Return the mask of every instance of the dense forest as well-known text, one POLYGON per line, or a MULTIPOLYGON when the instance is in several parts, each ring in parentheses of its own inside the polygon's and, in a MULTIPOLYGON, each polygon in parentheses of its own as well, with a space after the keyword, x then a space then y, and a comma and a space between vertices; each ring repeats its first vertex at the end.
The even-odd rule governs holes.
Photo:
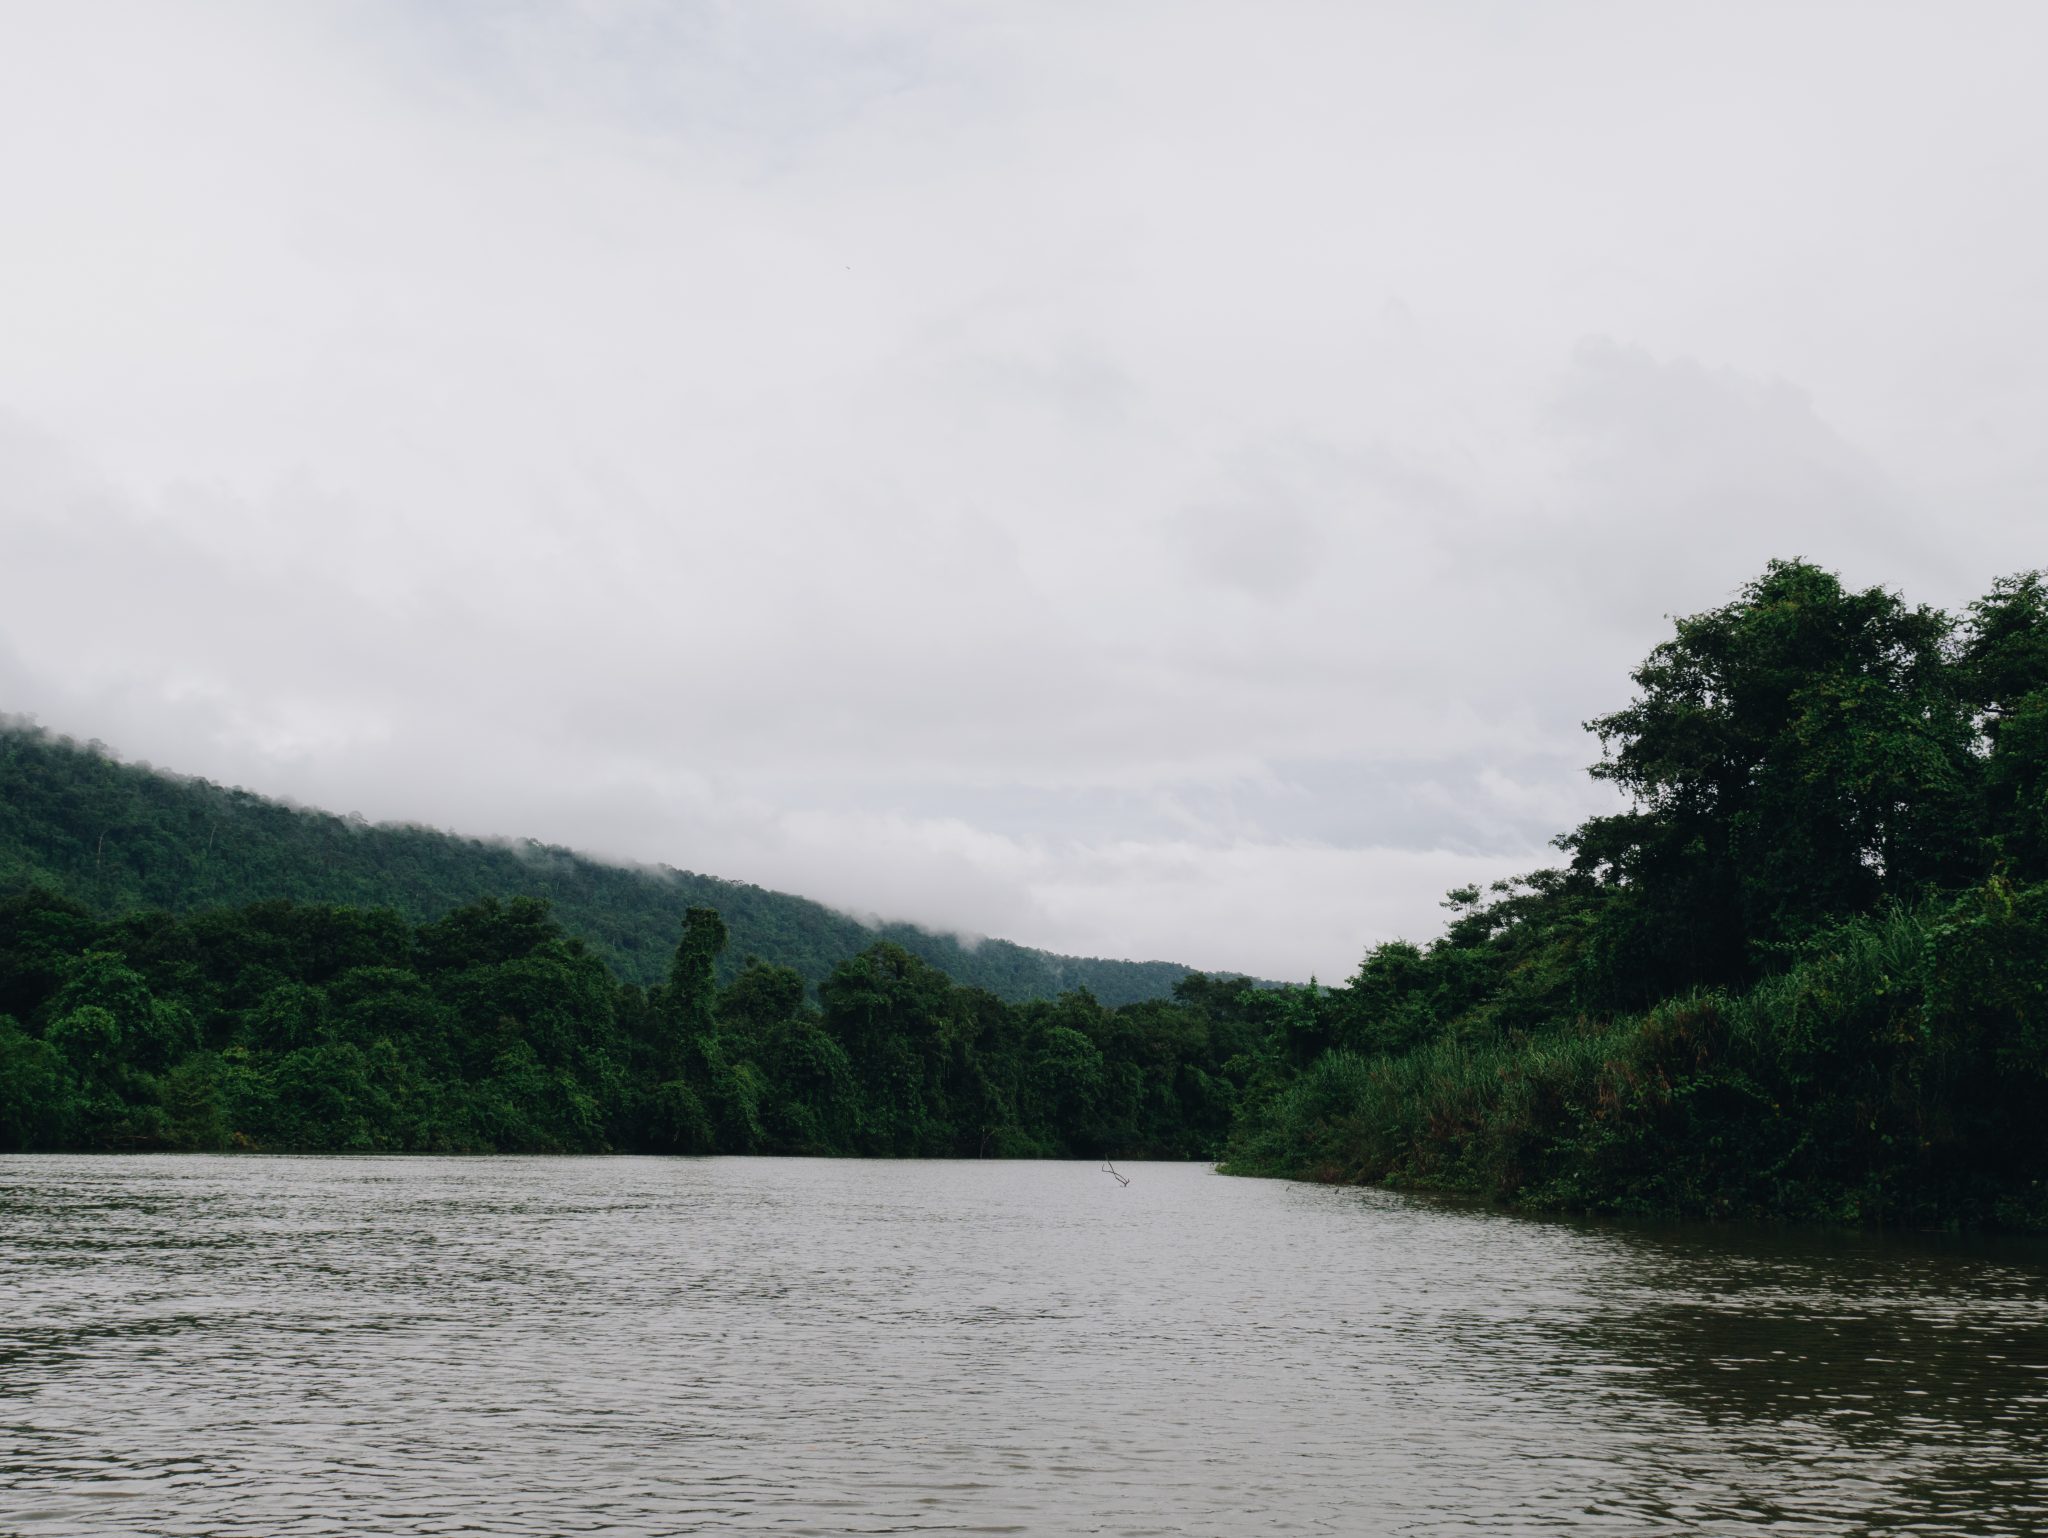
POLYGON ((664 983, 622 983, 535 898, 487 899, 417 926, 391 911, 277 901, 177 915, 155 910, 107 920, 56 894, 29 891, 0 904, 0 1148, 198 1148, 719 1152, 1026 1157, 1125 1153, 1197 1158, 1220 1148, 1257 1038, 1260 991, 1184 979, 1180 1000, 1105 1008, 1085 993, 1018 1005, 961 985, 887 941, 836 965, 810 1002, 797 971, 753 961, 721 987, 714 973, 729 933, 715 910, 689 909, 664 983))
MULTIPOLYGON (((1590 724, 1603 749, 1592 774, 1623 791, 1627 806, 1559 837, 1556 867, 1448 897, 1449 923, 1433 942, 1377 944, 1345 986, 1277 988, 1177 972, 1170 999, 1006 998, 873 935, 821 971, 734 954, 726 919, 705 904, 672 915, 660 976, 568 925, 535 895, 484 896, 444 911, 396 879, 384 900, 336 907, 256 863, 238 867, 239 906, 202 906, 177 894, 218 894, 192 812, 120 823, 129 849, 111 874, 89 831, 66 791, 62 766, 147 801, 156 778, 19 733, 4 812, 17 892, 0 910, 0 1146, 642 1150, 1005 1156, 1225 1156, 1229 1170, 1464 1192, 1536 1208, 2048 1228, 2048 582, 2039 572, 2003 580, 1959 616, 1845 585, 1814 565, 1779 561, 1723 608, 1684 619, 1634 674, 1634 700, 1590 724)), ((335 857, 379 833, 251 802, 250 818, 302 819, 303 843, 227 838, 237 860, 335 857)), ((173 786, 222 806, 233 793, 173 786)), ((375 865, 353 866, 373 897, 375 865)))
POLYGON ((1377 945, 1345 988, 1295 1003, 1233 1132, 1232 1169, 1479 1193, 1530 1206, 1636 1213, 1764 1214, 1818 1219, 2048 1228, 2048 709, 2048 585, 2040 572, 2002 580, 1958 617, 1877 589, 1854 591, 1811 564, 1778 561, 1723 608, 1683 619, 1634 674, 1634 701, 1588 724, 1604 751, 1591 773, 1623 791, 1629 806, 1557 838, 1564 862, 1515 881, 1450 893, 1447 930, 1430 945, 1377 945))
POLYGON ((48 735, 24 720, 0 717, 0 894, 34 888, 63 894, 106 916, 147 908, 178 912, 280 899, 389 909, 420 923, 486 897, 545 899, 556 918, 624 979, 649 986, 664 980, 683 913, 694 905, 717 908, 733 935, 717 971, 727 981, 754 957, 795 969, 813 992, 835 966, 883 939, 960 981, 1016 1003, 1083 988, 1109 1005, 1166 997, 1189 969, 1176 964, 1067 957, 992 939, 972 945, 902 923, 871 927, 807 899, 681 870, 620 867, 533 842, 489 842, 418 827, 381 825, 292 807, 249 793, 119 762, 100 748, 48 735))

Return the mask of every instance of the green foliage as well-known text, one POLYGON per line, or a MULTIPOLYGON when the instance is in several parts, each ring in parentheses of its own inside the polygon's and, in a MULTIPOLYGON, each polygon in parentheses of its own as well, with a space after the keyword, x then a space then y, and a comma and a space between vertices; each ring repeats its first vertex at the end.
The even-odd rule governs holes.
POLYGON ((1214 1154, 1227 1130, 1236 1092, 1214 1036, 1191 1008, 1159 1001, 1110 1012, 1085 993, 1021 1007, 964 987, 895 944, 878 944, 838 965, 813 1006, 796 971, 752 961, 721 989, 716 968, 728 931, 713 909, 685 913, 667 982, 651 992, 618 980, 534 898, 486 899, 412 927, 390 912, 272 902, 180 916, 140 912, 101 922, 51 894, 29 894, 0 910, 0 984, 27 1018, 0 1017, 0 1147, 589 1152, 617 1148, 673 1153, 1214 1154))
POLYGON ((27 1035, 11 1017, 0 1016, 0 1151, 69 1146, 79 1096, 76 1082, 59 1046, 27 1035))
POLYGON ((231 1146, 232 1132, 224 1095, 224 1066, 217 1054, 195 1053, 178 1062, 162 1080, 162 1098, 170 1145, 183 1150, 218 1150, 231 1146))
MULTIPOLYGON (((537 899, 618 976, 646 987, 663 982, 679 924, 691 908, 716 909, 732 935, 718 974, 726 982, 752 957, 795 970, 809 989, 879 939, 896 944, 959 981, 1017 1003, 1084 987, 1111 1004, 1166 997, 1188 969, 1171 963, 1063 957, 992 939, 971 946, 900 923, 875 929, 805 899, 681 870, 611 866, 539 843, 489 843, 416 827, 385 826, 287 807, 250 794, 116 762, 97 744, 82 746, 42 733, 25 722, 0 716, 0 894, 36 892, 43 929, 22 936, 24 944, 60 943, 63 927, 95 914, 188 914, 276 900, 351 907, 382 932, 347 937, 346 944, 372 948, 415 925, 490 901, 537 899)), ((452 930, 427 942, 450 952, 469 942, 452 930)), ((0 995, 0 1011, 22 1012, 15 1002, 0 995)), ((16 969, 0 955, 0 974, 16 969)))
POLYGON ((1432 945, 1381 944, 1327 1006, 1276 995, 1281 1016, 1246 1075, 1230 1168, 1468 1192, 1523 1205, 1640 1214, 1751 1214, 1834 1220, 2048 1227, 2048 1145, 2037 1135, 2048 1097, 2048 584, 2039 572, 2003 580, 1959 621, 1877 589, 1855 593, 1810 564, 1778 562, 1726 607, 1683 620, 1635 674, 1636 701, 1592 723, 1605 751, 1592 773, 1626 791, 1634 805, 1561 837, 1571 867, 1449 895, 1452 922, 1432 945))
POLYGON ((652 1152, 687 1154, 707 1154, 715 1151, 716 1139, 711 1120, 701 1101, 690 1085, 680 1080, 670 1080, 655 1086, 647 1101, 640 1135, 644 1145, 652 1152))
POLYGON ((1606 751, 1592 772, 1630 795, 1634 810, 1590 821, 1560 842, 1574 854, 1574 871, 1598 877, 1611 893, 1596 922, 1596 954, 1605 966, 1603 1003, 1636 1004, 1698 983, 1739 984, 1755 980, 1771 950, 1839 917, 1967 879, 1985 863, 1981 831, 1975 824, 1981 775, 1972 705, 1951 654, 1954 620, 1879 589, 1848 592, 1834 576, 1803 562, 1775 562, 1734 603, 1682 621, 1634 675, 1640 694, 1629 706, 1590 723, 1606 751))
POLYGON ((2048 579, 2038 572, 2001 580, 1988 596, 1971 605, 1958 665, 1978 714, 1977 723, 1987 745, 1985 773, 1988 821, 2001 861, 2011 873, 2029 880, 2048 879, 2048 579))
POLYGON ((494 844, 287 808, 242 792, 164 775, 0 719, 0 1012, 17 1022, 0 1043, 0 1143, 26 1147, 204 1147, 908 1153, 1215 1152, 1225 1134, 1237 1087, 1203 1029, 1183 1031, 1164 1057, 1095 1000, 1177 1011, 1164 998, 1191 975, 1178 965, 1069 959, 990 940, 972 948, 904 925, 874 930, 810 902, 685 872, 610 867, 543 846, 494 844), (1046 1056, 1044 1017, 1024 1007, 1084 986, 1092 995, 1075 1017, 1096 1052, 1046 1056), (1086 1077, 1084 1089, 1056 1084, 1056 1058, 1086 1077))
POLYGON ((1376 945, 1344 987, 1271 987, 1177 970, 1121 972, 986 944, 970 956, 910 930, 876 936, 772 893, 308 816, 207 786, 173 783, 23 731, 0 734, 0 879, 27 885, 0 904, 0 1146, 718 1152, 826 1155, 1213 1157, 1227 1146, 1232 1169, 1463 1192, 1532 1207, 2048 1229, 2048 578, 2009 577, 1957 619, 1795 562, 1773 564, 1728 606, 1683 620, 1635 674, 1637 698, 1591 724, 1604 749, 1594 772, 1631 801, 1558 839, 1568 865, 1452 894, 1436 941, 1376 945), (389 908, 290 901, 321 895, 386 894, 389 908), (239 907, 201 905, 223 889, 266 894, 239 907))
POLYGON ((2044 1086, 2040 980, 2048 971, 2048 888, 2017 895, 1997 883, 1940 908, 1854 919, 1813 938, 1790 968, 1740 993, 1702 992, 1667 1001, 1645 1012, 1474 1050, 1447 1036, 1402 1055, 1328 1054, 1246 1119, 1233 1167, 1456 1190, 1521 1204, 1645 1215, 1701 1214, 2039 1226, 2048 1222, 2048 1172, 2034 1128, 2044 1086))

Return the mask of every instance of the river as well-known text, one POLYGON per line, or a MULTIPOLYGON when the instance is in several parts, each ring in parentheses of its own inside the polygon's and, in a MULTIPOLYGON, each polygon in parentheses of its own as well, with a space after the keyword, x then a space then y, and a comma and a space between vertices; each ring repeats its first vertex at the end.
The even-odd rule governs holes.
POLYGON ((901 1533, 1164 1534, 1785 1533, 2048 1533, 2048 1253, 2031 1243, 1538 1220, 1377 1192, 1225 1178, 1196 1165, 1128 1165, 1128 1187, 1084 1163, 189 1156, 0 1156, 0 1532, 18 1535, 901 1533))

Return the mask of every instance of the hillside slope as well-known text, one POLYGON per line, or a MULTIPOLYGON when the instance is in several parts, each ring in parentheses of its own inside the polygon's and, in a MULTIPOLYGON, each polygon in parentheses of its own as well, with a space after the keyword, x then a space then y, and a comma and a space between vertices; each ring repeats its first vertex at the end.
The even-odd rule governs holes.
POLYGON ((886 938, 957 980, 1015 1003, 1085 987, 1107 1006, 1167 996, 1190 969, 1179 964, 1066 957, 993 939, 968 948, 955 938, 896 923, 875 930, 811 900, 687 871, 616 866, 541 844, 488 842, 418 827, 378 825, 290 807, 241 790, 130 765, 19 720, 0 717, 0 894, 40 884, 109 914, 145 906, 176 911, 273 899, 388 906, 420 922, 486 895, 547 898, 565 929, 585 940, 626 980, 652 984, 663 976, 688 907, 715 906, 733 934, 722 965, 729 974, 749 955, 795 969, 814 987, 837 963, 886 938))

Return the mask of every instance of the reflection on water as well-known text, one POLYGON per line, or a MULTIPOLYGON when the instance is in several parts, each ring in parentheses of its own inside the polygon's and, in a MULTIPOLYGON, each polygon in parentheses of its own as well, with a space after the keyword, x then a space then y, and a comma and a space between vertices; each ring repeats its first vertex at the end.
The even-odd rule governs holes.
POLYGON ((1192 1166, 1129 1165, 1127 1189, 1088 1164, 636 1160, 191 1158, 0 1158, 0 1532, 31 1534, 994 1532, 1142 1534, 1575 1532, 2048 1533, 2048 1258, 2039 1246, 1701 1228, 1655 1230, 1542 1222, 1364 1192, 1224 1179, 1192 1166))

